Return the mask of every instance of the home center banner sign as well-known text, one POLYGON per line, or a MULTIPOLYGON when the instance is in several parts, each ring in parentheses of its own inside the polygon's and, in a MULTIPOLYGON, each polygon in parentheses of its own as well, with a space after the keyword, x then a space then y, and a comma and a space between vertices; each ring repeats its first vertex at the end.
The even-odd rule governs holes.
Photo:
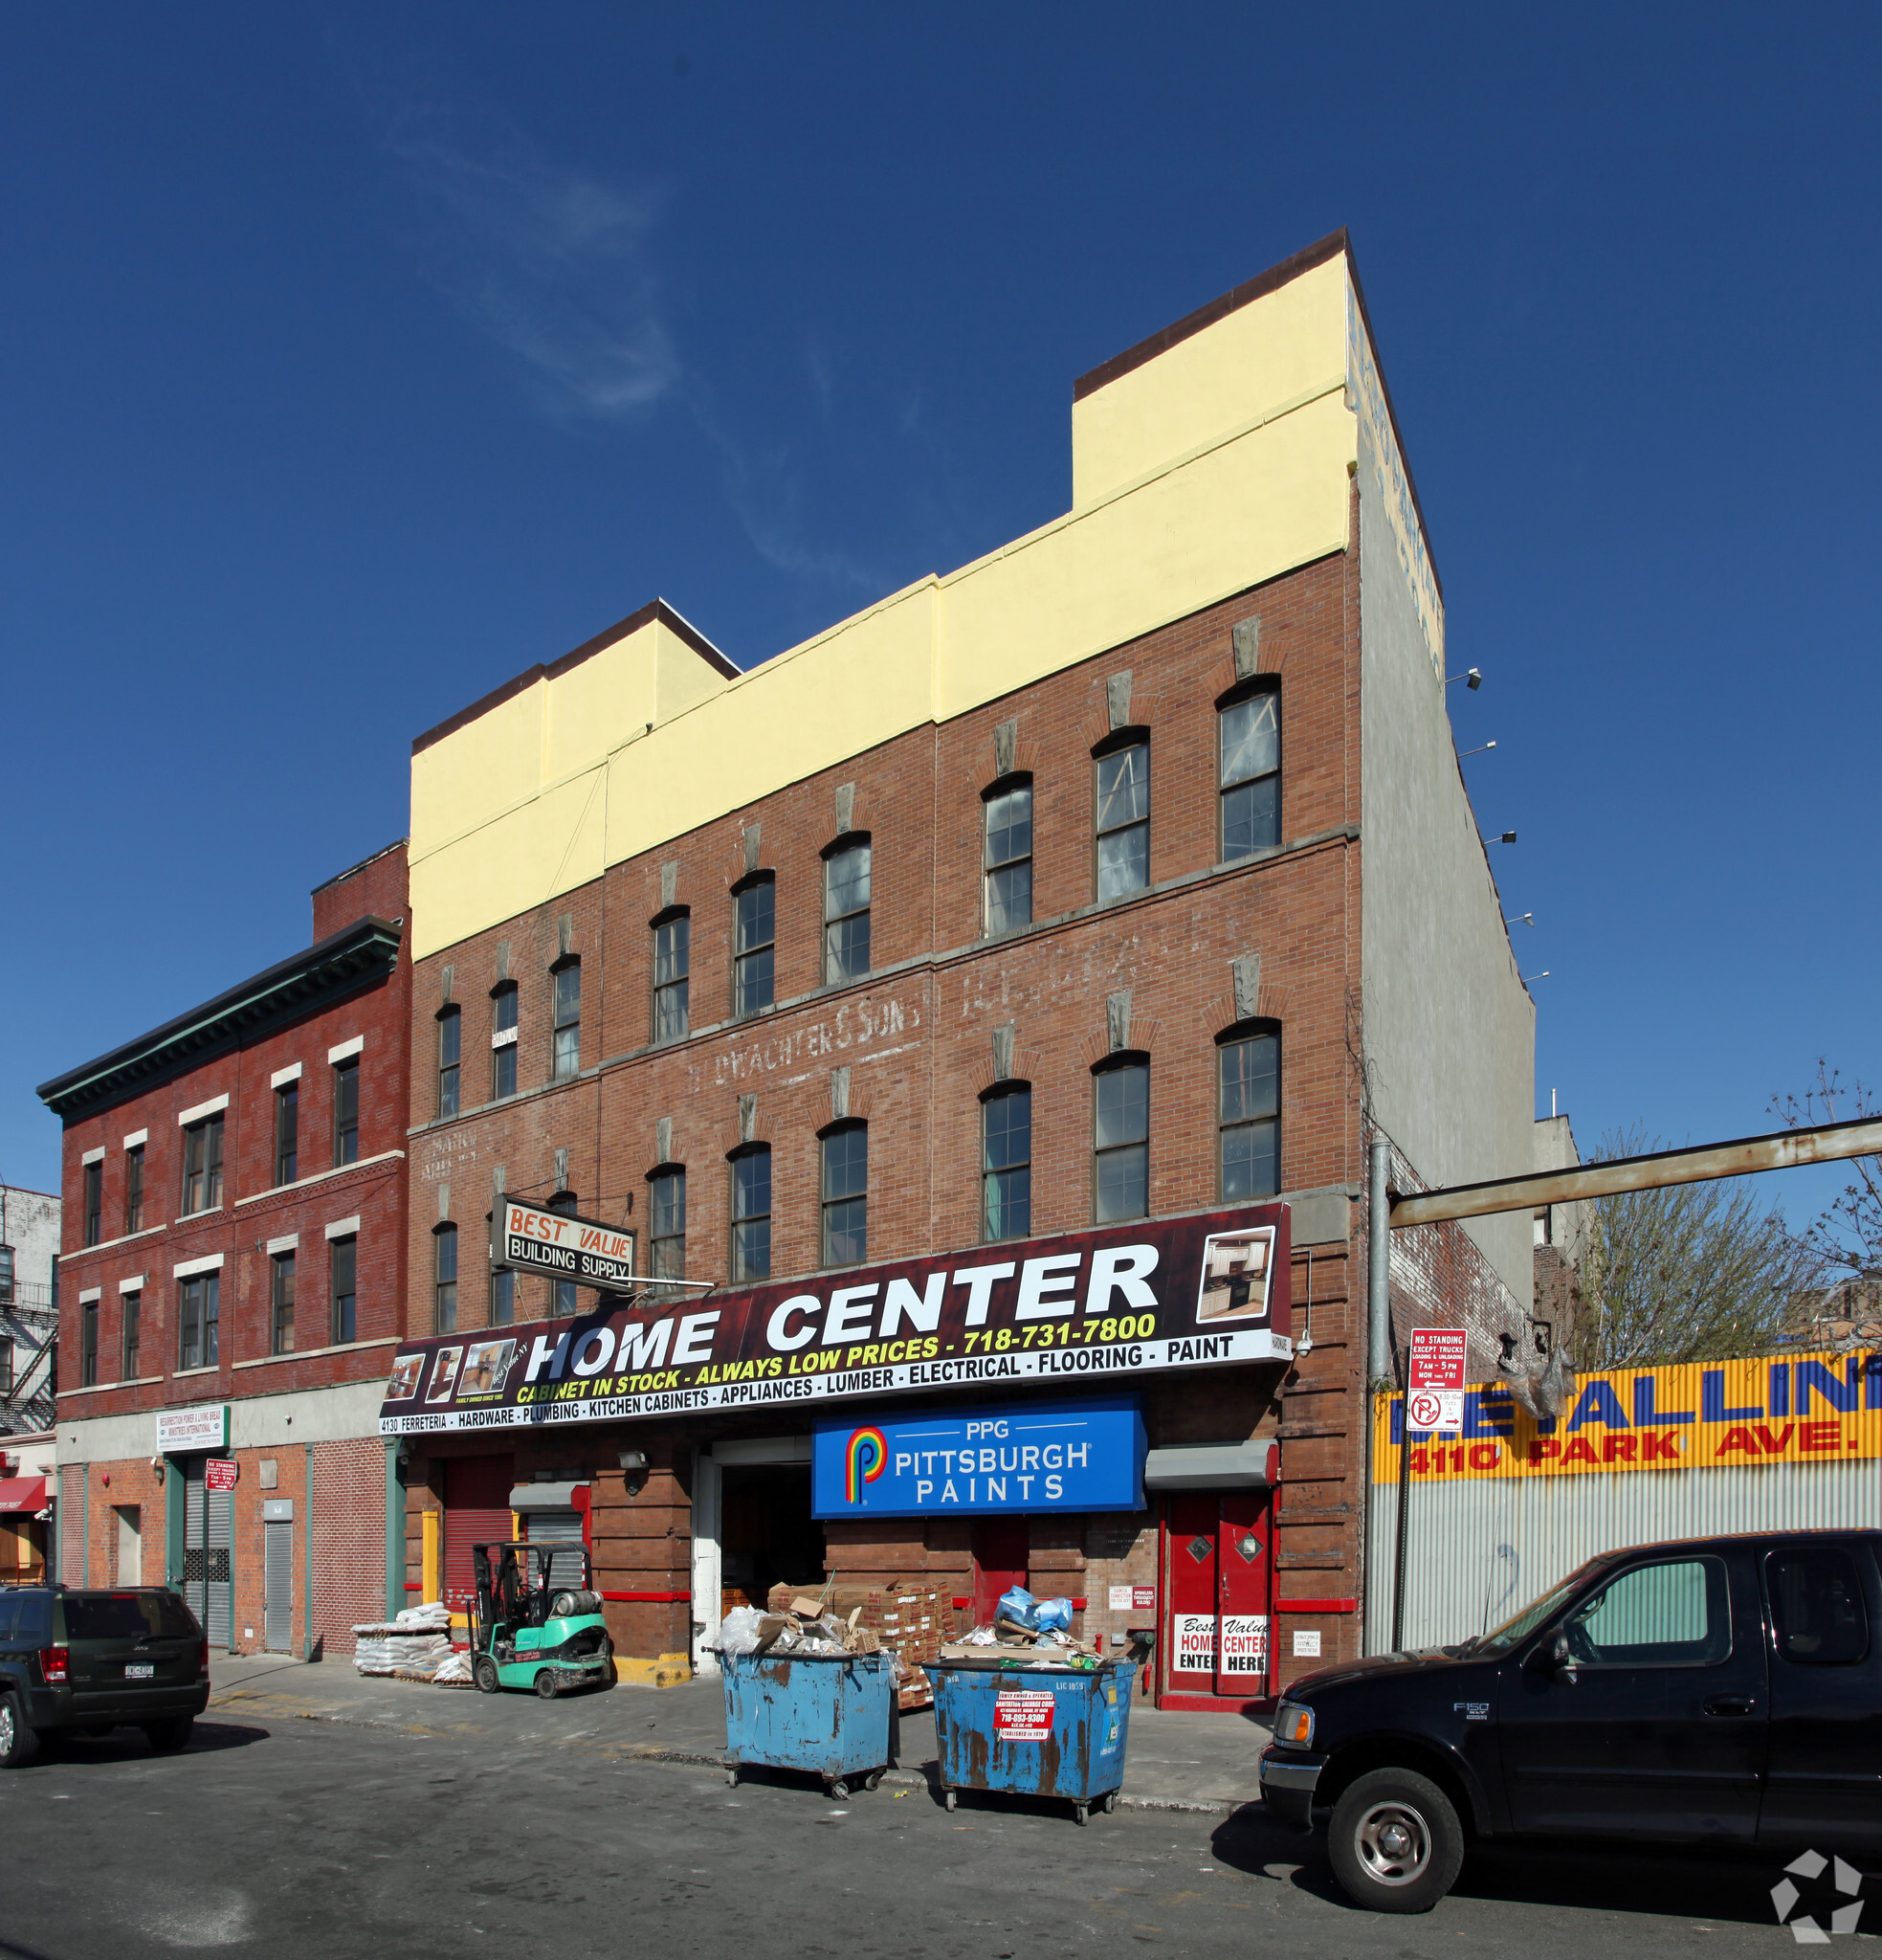
POLYGON ((952 1256, 894 1261, 795 1282, 676 1299, 603 1297, 594 1312, 578 1318, 406 1343, 397 1353, 381 1410, 382 1434, 659 1417, 683 1413, 1043 1382, 1063 1387, 1173 1369, 1290 1357, 1289 1236, 1286 1206, 1270 1205, 975 1248, 952 1256))
MULTIPOLYGON (((1781 1358, 1739 1359, 1605 1371, 1578 1376, 1574 1395, 1558 1419, 1540 1422, 1517 1406, 1504 1382, 1483 1383, 1465 1392, 1462 1433, 1452 1437, 1411 1429, 1410 1474, 1417 1481, 1553 1477, 1882 1459, 1882 1353, 1822 1352, 1781 1358)), ((1375 1403, 1374 1481, 1386 1484, 1398 1480, 1404 1401, 1394 1395, 1375 1403)))

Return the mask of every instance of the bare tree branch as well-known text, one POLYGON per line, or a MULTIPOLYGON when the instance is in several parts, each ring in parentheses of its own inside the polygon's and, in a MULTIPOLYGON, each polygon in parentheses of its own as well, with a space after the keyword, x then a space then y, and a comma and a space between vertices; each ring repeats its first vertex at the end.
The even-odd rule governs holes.
MULTIPOLYGON (((1852 1180, 1804 1234, 1804 1240, 1825 1264, 1841 1272, 1861 1275, 1882 1271, 1882 1157, 1871 1155, 1849 1160, 1852 1180)), ((1791 1093, 1772 1097, 1770 1106, 1787 1127, 1798 1128, 1837 1121, 1855 1121, 1882 1114, 1882 1108, 1859 1078, 1843 1086, 1839 1071, 1829 1068, 1825 1058, 1818 1058, 1816 1082, 1800 1097, 1791 1093)))
MULTIPOLYGON (((1588 1201, 1588 1238, 1582 1264, 1583 1305, 1573 1335, 1577 1371, 1756 1354, 1779 1343, 1795 1315, 1794 1297, 1820 1278, 1823 1255, 1789 1232, 1781 1212, 1761 1210, 1751 1191, 1737 1179, 1615 1194, 1588 1201)), ((1605 1136, 1592 1161, 1638 1155, 1666 1146, 1637 1129, 1605 1136)))

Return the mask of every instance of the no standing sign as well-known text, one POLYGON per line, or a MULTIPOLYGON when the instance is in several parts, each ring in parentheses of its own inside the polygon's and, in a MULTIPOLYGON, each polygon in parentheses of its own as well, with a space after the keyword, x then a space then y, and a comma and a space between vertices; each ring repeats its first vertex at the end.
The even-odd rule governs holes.
POLYGON ((1407 1362, 1406 1428, 1409 1430, 1458 1434, 1462 1429, 1468 1334, 1463 1328, 1414 1328, 1410 1335, 1407 1362))

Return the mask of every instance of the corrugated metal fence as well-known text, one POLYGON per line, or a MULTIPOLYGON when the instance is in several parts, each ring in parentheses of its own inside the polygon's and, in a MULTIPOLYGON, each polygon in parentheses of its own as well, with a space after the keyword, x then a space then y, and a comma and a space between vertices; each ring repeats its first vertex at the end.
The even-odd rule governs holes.
MULTIPOLYGON (((1408 1647, 1454 1642, 1505 1620, 1590 1556, 1608 1549, 1667 1539, 1773 1529, 1875 1527, 1882 1523, 1882 1460, 1849 1459, 1820 1463, 1789 1462, 1638 1474, 1414 1482, 1408 1495, 1409 1538, 1404 1638, 1408 1647)), ((1398 1490, 1395 1483, 1374 1483, 1368 1532, 1366 1652, 1384 1652, 1390 1646, 1398 1490)))

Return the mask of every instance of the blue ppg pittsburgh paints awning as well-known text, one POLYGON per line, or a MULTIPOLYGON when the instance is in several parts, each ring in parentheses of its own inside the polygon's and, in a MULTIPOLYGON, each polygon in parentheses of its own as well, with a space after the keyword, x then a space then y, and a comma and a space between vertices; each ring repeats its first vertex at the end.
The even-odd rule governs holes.
POLYGON ((1144 1426, 1136 1397, 1118 1396, 1070 1403, 1018 1403, 963 1411, 949 1409, 873 1420, 819 1422, 812 1443, 812 1511, 819 1518, 957 1513, 1132 1510, 1143 1509, 1144 1426))

